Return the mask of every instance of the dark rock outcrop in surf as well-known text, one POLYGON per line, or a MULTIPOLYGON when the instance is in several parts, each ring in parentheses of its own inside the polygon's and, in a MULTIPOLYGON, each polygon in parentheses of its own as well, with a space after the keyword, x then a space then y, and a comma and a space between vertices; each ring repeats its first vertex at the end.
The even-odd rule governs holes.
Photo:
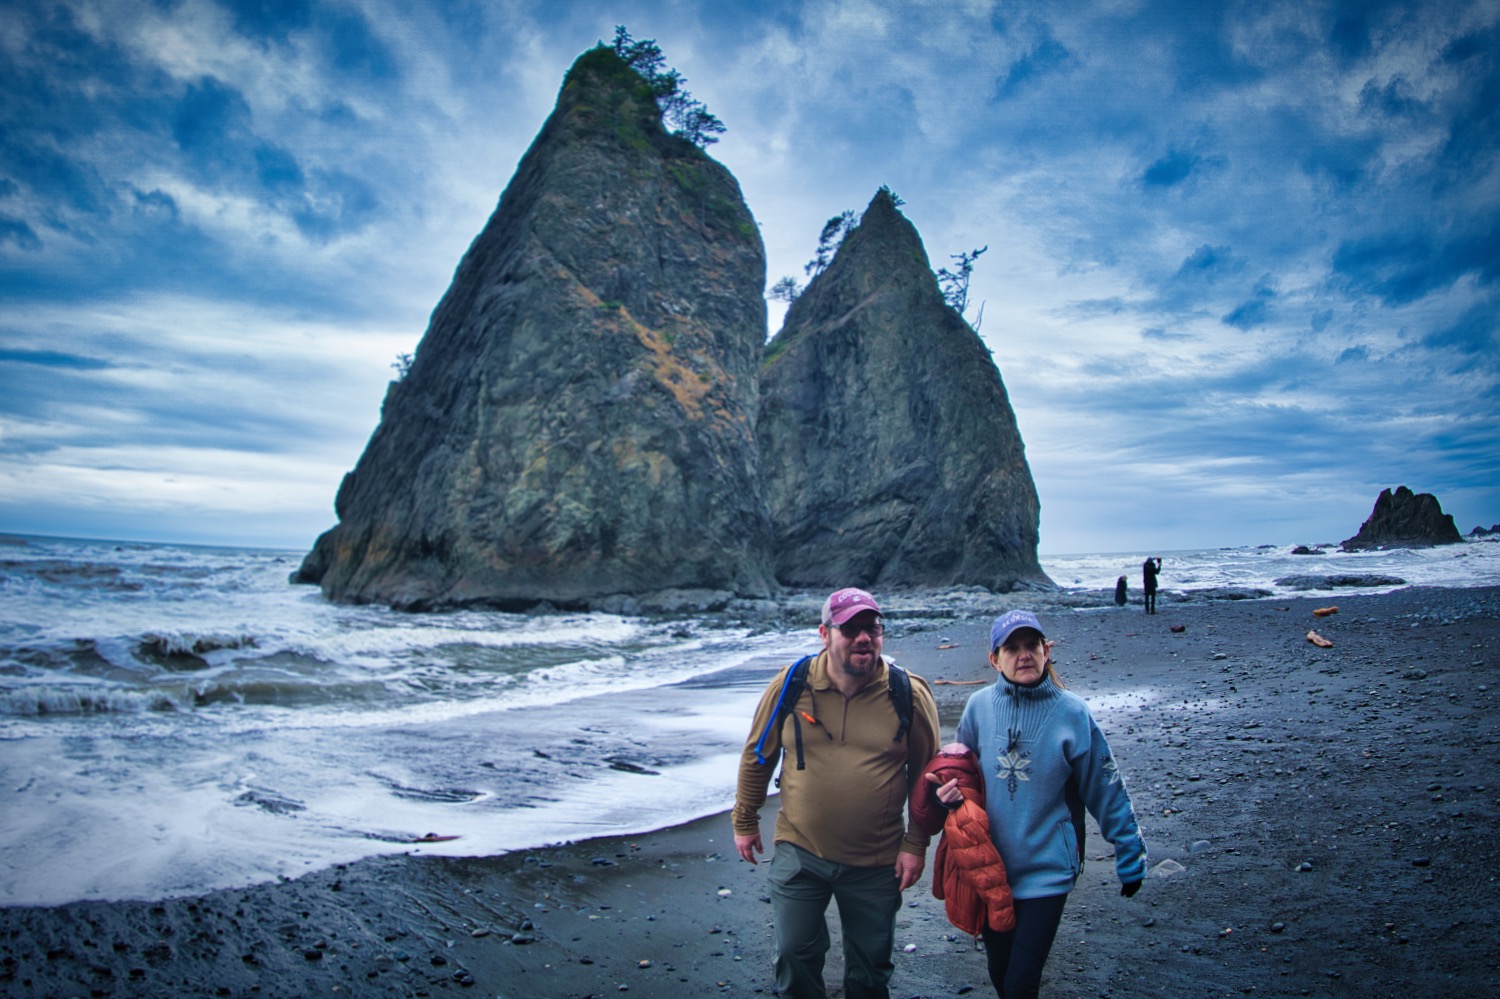
POLYGON ((1364 523, 1357 534, 1341 543, 1341 549, 1346 552, 1379 548, 1410 547, 1428 547, 1462 542, 1462 538, 1451 515, 1444 514, 1436 497, 1429 493, 1415 494, 1405 485, 1383 490, 1378 497, 1371 515, 1364 523))

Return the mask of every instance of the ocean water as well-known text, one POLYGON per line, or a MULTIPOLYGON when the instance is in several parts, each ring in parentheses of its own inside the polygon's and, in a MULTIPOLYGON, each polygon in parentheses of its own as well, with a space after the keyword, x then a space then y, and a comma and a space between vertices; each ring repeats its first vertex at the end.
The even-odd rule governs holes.
POLYGON ((1199 592, 1233 588, 1266 590, 1272 598, 1313 592, 1298 586, 1279 585, 1278 580, 1301 576, 1383 576, 1403 581, 1399 583, 1336 587, 1339 592, 1386 592, 1404 585, 1451 587, 1490 586, 1500 584, 1500 537, 1446 546, 1418 549, 1397 549, 1347 553, 1326 547, 1321 555, 1294 555, 1292 545, 1243 547, 1186 551, 1164 551, 1041 556, 1043 567, 1053 581, 1069 590, 1113 589, 1118 576, 1125 575, 1132 597, 1140 598, 1141 566, 1146 557, 1156 555, 1164 558, 1159 583, 1164 593, 1189 598, 1199 592))
MULTIPOLYGON (((160 899, 258 883, 382 853, 487 855, 602 835, 639 833, 720 811, 732 803, 735 760, 759 691, 775 668, 818 646, 815 625, 791 630, 702 619, 663 621, 595 613, 512 614, 489 611, 414 614, 329 604, 314 588, 287 584, 300 552, 9 537, 0 553, 0 905, 51 905, 82 899, 160 899)), ((1461 587, 1500 584, 1500 543, 1478 542, 1437 549, 1295 557, 1284 547, 1162 553, 1165 601, 1228 588, 1291 592, 1274 581, 1293 574, 1397 576, 1412 584, 1461 587)), ((1080 602, 1102 604, 1122 573, 1138 598, 1140 553, 1043 557, 1048 574, 1080 602)))

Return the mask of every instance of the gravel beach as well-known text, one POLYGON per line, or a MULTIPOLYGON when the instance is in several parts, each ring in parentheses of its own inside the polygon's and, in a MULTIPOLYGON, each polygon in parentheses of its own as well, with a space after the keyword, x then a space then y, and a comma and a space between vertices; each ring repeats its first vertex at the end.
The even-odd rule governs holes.
MULTIPOLYGON (((1089 863, 1070 901, 1042 985, 1050 996, 1476 996, 1500 994, 1497 861, 1500 856, 1500 589, 1408 588, 1384 595, 1164 604, 1156 617, 1128 609, 1043 613, 1064 682, 1094 704, 1132 793, 1150 851, 1151 877, 1135 899, 1120 898, 1105 844, 1090 824, 1089 863)), ((374 859, 275 884, 156 902, 83 902, 55 908, 0 908, 0 985, 7 996, 486 996, 525 997, 766 995, 773 991, 765 870, 736 859, 727 814, 641 836, 587 841, 492 858, 455 860, 408 855, 374 859)), ((990 995, 982 953, 948 924, 924 874, 899 917, 894 996, 990 995)), ((984 659, 988 617, 890 628, 888 655, 933 682, 948 737, 968 696, 993 675, 984 659)), ((826 975, 836 996, 841 972, 836 938, 826 975)))

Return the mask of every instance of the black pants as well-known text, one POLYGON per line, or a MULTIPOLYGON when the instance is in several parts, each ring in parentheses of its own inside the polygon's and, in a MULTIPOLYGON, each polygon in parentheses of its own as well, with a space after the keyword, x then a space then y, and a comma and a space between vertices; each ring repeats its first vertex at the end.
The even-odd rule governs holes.
POLYGON ((1068 896, 1064 894, 1039 898, 1015 900, 1016 927, 1008 933, 998 933, 986 927, 983 931, 989 974, 999 999, 1034 999, 1038 994, 1042 971, 1054 940, 1068 896))
POLYGON ((1147 589, 1145 592, 1145 614, 1156 614, 1156 589, 1147 589))

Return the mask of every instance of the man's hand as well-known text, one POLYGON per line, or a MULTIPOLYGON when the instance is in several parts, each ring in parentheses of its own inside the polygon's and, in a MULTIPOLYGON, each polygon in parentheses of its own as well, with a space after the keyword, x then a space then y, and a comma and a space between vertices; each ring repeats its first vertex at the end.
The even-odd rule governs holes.
POLYGON ((925 855, 903 852, 899 852, 894 867, 896 877, 900 881, 898 890, 904 891, 912 886, 919 880, 925 865, 925 855))
POLYGON ((764 852, 760 834, 758 832, 750 835, 742 835, 736 834, 734 838, 737 852, 742 859, 754 865, 758 864, 755 854, 764 852))

